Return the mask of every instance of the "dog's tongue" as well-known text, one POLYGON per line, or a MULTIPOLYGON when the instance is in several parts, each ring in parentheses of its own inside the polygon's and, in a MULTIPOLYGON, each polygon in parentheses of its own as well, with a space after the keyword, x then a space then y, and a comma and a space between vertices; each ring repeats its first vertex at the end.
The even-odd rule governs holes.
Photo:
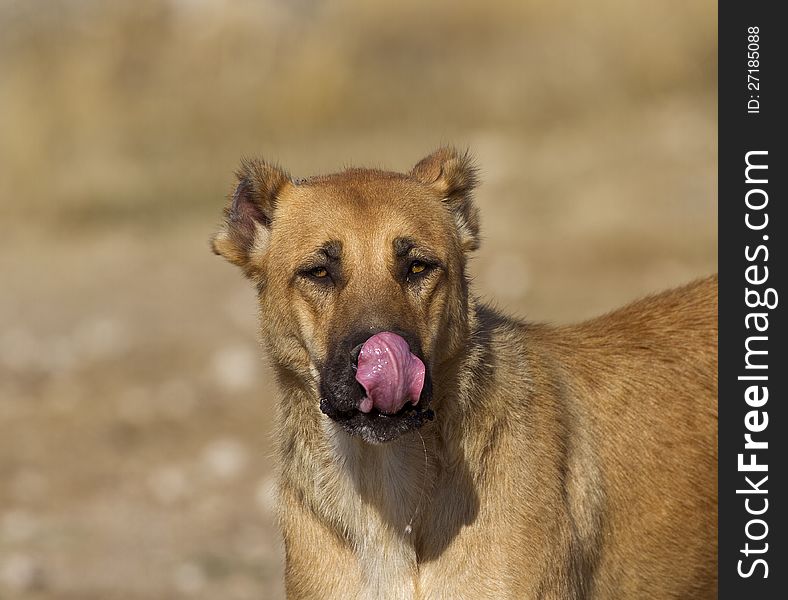
POLYGON ((366 414, 375 408, 382 413, 393 414, 397 412, 410 400, 414 405, 418 403, 424 382, 425 366, 419 358, 412 354, 406 341, 398 335, 390 332, 381 332, 369 338, 363 345, 358 357, 356 380, 364 387, 366 394, 358 408, 366 414))

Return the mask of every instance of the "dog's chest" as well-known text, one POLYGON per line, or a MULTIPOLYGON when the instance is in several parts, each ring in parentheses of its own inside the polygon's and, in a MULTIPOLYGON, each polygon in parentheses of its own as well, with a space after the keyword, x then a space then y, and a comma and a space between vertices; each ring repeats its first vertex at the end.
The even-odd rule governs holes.
POLYGON ((345 517, 351 536, 355 557, 359 564, 362 575, 360 598, 410 600, 418 598, 418 569, 416 553, 409 539, 411 534, 406 531, 408 519, 408 502, 402 504, 396 494, 377 493, 365 496, 360 494, 345 496, 353 499, 345 504, 345 517))
POLYGON ((331 478, 323 482, 324 488, 320 492, 322 498, 330 497, 340 500, 334 505, 346 527, 362 575, 360 598, 409 600, 419 598, 419 569, 410 526, 417 521, 428 501, 431 465, 425 462, 423 447, 419 442, 418 448, 390 446, 379 449, 364 448, 365 452, 360 454, 347 447, 339 448, 340 458, 331 478))
POLYGON ((357 551, 357 558, 361 566, 362 577, 360 598, 379 599, 416 600, 418 587, 415 555, 410 547, 383 531, 375 531, 373 525, 357 551))

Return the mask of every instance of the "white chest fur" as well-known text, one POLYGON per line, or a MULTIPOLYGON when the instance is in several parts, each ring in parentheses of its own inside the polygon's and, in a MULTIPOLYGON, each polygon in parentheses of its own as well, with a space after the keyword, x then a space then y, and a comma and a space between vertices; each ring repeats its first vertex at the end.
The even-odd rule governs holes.
POLYGON ((425 442, 416 432, 382 446, 372 446, 347 435, 330 422, 325 426, 336 461, 332 468, 324 470, 316 484, 316 496, 325 500, 327 509, 337 515, 352 545, 363 575, 361 598, 368 599, 413 599, 418 597, 418 564, 412 538, 418 525, 420 514, 428 503, 428 496, 434 468, 425 442))

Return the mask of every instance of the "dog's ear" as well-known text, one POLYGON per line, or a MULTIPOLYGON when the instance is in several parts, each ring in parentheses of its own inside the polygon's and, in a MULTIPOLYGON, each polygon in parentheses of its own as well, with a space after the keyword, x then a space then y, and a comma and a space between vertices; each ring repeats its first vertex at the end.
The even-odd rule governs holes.
POLYGON ((221 255, 230 262, 244 268, 248 265, 249 259, 254 251, 265 249, 278 196, 281 191, 290 180, 289 174, 281 168, 258 159, 244 159, 236 173, 237 184, 224 211, 224 222, 211 241, 211 245, 214 252, 221 255))
POLYGON ((472 199, 472 193, 478 182, 478 172, 473 159, 468 151, 460 152, 451 147, 442 147, 416 164, 411 172, 411 176, 438 192, 442 197, 444 202, 454 215, 464 251, 476 250, 479 246, 479 213, 472 199))

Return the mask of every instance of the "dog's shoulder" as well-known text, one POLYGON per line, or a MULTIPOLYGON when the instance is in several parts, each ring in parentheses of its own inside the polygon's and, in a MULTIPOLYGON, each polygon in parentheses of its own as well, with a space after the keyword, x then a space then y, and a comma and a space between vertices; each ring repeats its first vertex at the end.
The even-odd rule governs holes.
POLYGON ((638 406, 633 415, 651 411, 655 419, 668 419, 700 407, 710 420, 716 413, 718 324, 717 319, 717 276, 711 276, 674 289, 643 298, 607 314, 575 325, 559 326, 534 326, 526 331, 529 355, 557 380, 562 402, 573 404, 574 399, 582 399, 577 410, 613 422, 619 419, 621 406, 638 406))

